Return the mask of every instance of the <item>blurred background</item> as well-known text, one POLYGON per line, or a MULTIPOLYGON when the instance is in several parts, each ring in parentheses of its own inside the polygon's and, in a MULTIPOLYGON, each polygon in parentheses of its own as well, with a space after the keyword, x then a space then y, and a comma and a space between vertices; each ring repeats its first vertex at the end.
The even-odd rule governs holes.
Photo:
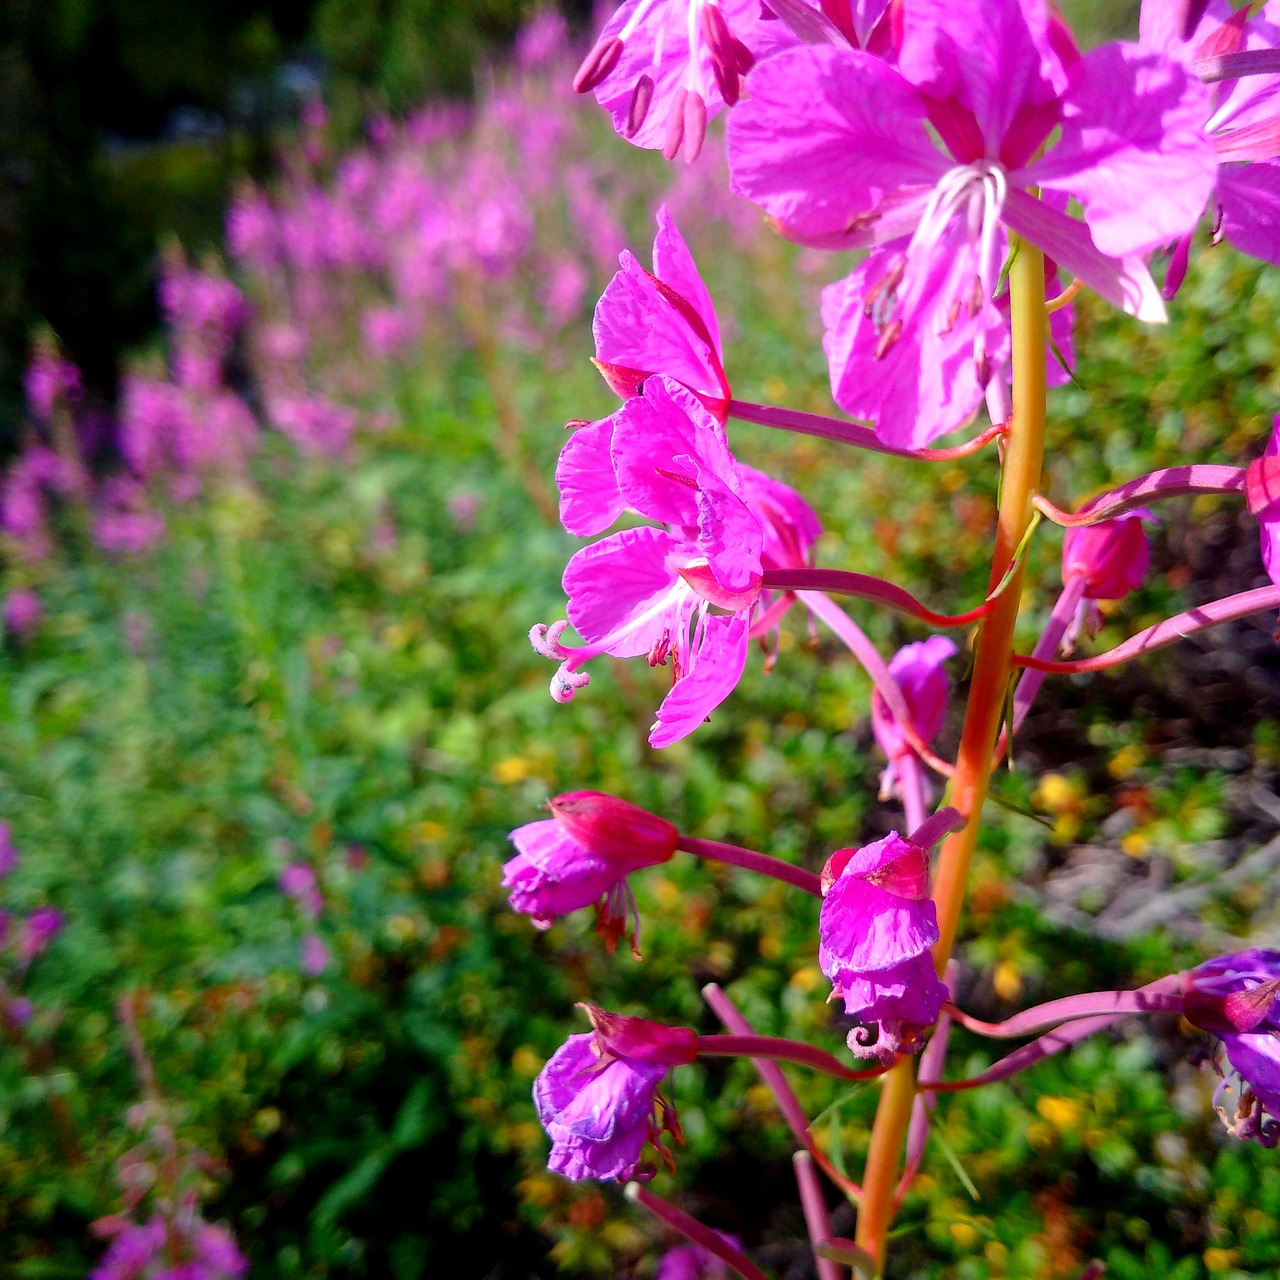
MULTIPOLYGON (((771 673, 754 660, 737 694, 694 738, 655 754, 644 741, 659 690, 646 669, 604 664, 571 707, 553 704, 527 628, 562 616, 561 569, 577 544, 558 527, 552 474, 566 419, 603 417, 616 403, 591 368, 590 311, 625 247, 646 261, 656 207, 665 201, 687 237, 719 308, 735 395, 830 412, 816 296, 849 262, 783 244, 728 190, 719 130, 696 165, 671 167, 626 145, 568 85, 594 21, 588 7, 400 0, 270 5, 12 0, 0 13, 0 349, 4 640, 0 677, 0 1276, 135 1275, 101 1259, 159 1214, 227 1231, 259 1277, 427 1276, 461 1254, 463 1276, 652 1276, 669 1240, 614 1191, 549 1176, 528 1090, 574 1022, 575 1000, 714 1030, 697 992, 709 980, 726 987, 762 1033, 798 1035, 838 1050, 844 1035, 814 956, 816 908, 741 874, 680 860, 636 877, 645 961, 605 954, 584 919, 540 933, 507 909, 500 882, 508 835, 557 791, 597 787, 657 810, 693 833, 761 848, 816 870, 834 848, 880 836, 900 819, 879 792, 866 680, 831 643, 790 622, 771 673)), ((1276 938, 1280 662, 1266 617, 1216 631, 1113 676, 1049 683, 991 806, 962 953, 961 1002, 986 1018, 1089 986, 1136 984, 1234 946, 1276 938)), ((1098 1255, 1121 1277, 1274 1276, 1280 1180, 1271 1154, 1227 1141, 1212 1111, 1203 1037, 1170 1021, 1087 1045, 1014 1083, 942 1102, 934 1145, 894 1242, 894 1276, 1069 1277, 1098 1255)), ((1223 246, 1198 252, 1167 331, 1154 334, 1083 299, 1077 311, 1075 381, 1054 394, 1047 489, 1064 504, 1157 465, 1255 457, 1275 413, 1279 283, 1223 246)), ((989 459, 936 467, 863 457, 737 425, 734 449, 802 491, 825 521, 819 561, 886 576, 948 609, 982 596, 995 494, 989 459)), ((742 1241, 773 1275, 811 1275, 782 1123, 747 1063, 683 1067, 671 1084, 688 1143, 656 1188, 742 1241)), ((1163 509, 1147 584, 1105 616, 1099 647, 1194 602, 1263 583, 1255 522, 1225 499, 1163 509)), ((795 1076, 833 1163, 857 1169, 876 1092, 795 1076)), ((1060 584, 1058 534, 1037 537, 1022 642, 1032 645, 1060 584)), ((1134 6, 1073 6, 1084 44, 1134 28, 1134 6)), ((922 632, 858 604, 852 610, 886 655, 922 632)), ((953 1069, 980 1070, 985 1049, 957 1034, 953 1069)))

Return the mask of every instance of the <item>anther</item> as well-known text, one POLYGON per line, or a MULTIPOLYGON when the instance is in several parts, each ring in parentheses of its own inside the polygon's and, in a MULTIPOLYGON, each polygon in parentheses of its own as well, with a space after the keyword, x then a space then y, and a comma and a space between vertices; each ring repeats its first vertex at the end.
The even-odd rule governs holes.
POLYGON ((623 40, 617 36, 612 36, 597 43, 585 58, 573 80, 573 88, 578 93, 585 93, 594 89, 608 77, 618 64, 623 51, 623 40))
POLYGON ((898 341, 903 331, 903 323, 899 320, 894 320, 885 326, 883 331, 880 335, 874 354, 875 360, 881 360, 898 341))
POLYGON ((643 125, 651 105, 655 90, 655 82, 647 73, 640 76, 634 87, 625 127, 625 136, 629 139, 633 138, 643 125))

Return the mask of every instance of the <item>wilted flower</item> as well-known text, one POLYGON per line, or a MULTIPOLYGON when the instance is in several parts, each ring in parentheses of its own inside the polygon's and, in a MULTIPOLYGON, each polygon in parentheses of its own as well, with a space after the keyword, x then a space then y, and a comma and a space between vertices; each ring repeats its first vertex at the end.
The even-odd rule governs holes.
POLYGON ((657 1091, 669 1068, 695 1060, 698 1036, 690 1029, 665 1026, 637 1018, 611 1014, 587 1004, 594 1032, 571 1036, 549 1060, 535 1082, 532 1094, 539 1118, 553 1142, 547 1167, 569 1179, 627 1180, 644 1174, 639 1162, 646 1140, 670 1163, 670 1155, 661 1145, 664 1132, 680 1143, 682 1136, 674 1109, 657 1091))

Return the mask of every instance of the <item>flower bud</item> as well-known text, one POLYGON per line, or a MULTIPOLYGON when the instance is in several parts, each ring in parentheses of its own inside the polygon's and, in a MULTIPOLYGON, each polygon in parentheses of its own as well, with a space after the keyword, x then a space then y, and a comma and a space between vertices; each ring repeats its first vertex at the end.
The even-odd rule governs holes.
MULTIPOLYGON (((931 742, 941 730, 950 693, 950 684, 944 665, 956 652, 955 644, 945 636, 934 636, 927 640, 907 645, 898 651, 889 664, 889 670, 899 685, 911 717, 912 726, 918 738, 925 743, 931 742)), ((892 764, 912 751, 900 725, 877 690, 872 695, 872 730, 877 743, 891 762, 885 781, 890 790, 897 776, 892 764)))
POLYGON ((1083 598, 1087 600, 1118 600, 1141 584, 1149 563, 1149 548, 1143 522, 1154 518, 1143 508, 1135 513, 1090 526, 1068 529, 1064 537, 1062 571, 1064 582, 1083 577, 1084 585, 1083 598))
POLYGON ((570 837, 599 856, 626 864, 626 870, 667 861, 675 852, 680 833, 673 824, 629 802, 607 794, 591 791, 576 791, 555 796, 547 803, 551 813, 570 837))
POLYGON ((616 1014, 588 1003, 578 1005, 585 1010, 595 1031, 597 1048, 603 1057, 626 1058, 669 1066, 683 1065, 693 1062, 697 1056, 698 1034, 691 1029, 660 1024, 638 1017, 616 1014))

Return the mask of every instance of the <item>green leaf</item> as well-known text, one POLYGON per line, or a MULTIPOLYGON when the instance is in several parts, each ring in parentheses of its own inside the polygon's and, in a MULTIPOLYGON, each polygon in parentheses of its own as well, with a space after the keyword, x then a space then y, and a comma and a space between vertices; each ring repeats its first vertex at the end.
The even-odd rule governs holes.
POLYGON ((936 1142, 964 1188, 973 1201, 977 1202, 981 1199, 978 1190, 961 1164, 957 1155, 943 1137, 936 1125, 930 1132, 932 1137, 936 1142))

